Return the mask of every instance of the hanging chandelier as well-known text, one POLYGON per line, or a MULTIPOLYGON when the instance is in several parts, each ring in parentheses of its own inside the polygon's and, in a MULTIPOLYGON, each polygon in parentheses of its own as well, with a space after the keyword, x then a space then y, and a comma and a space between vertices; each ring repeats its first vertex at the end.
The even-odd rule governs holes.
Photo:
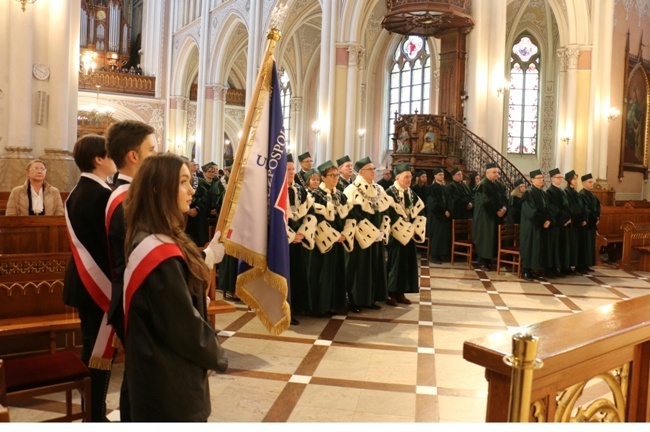
POLYGON ((36 2, 36 0, 15 0, 21 4, 22 10, 24 13, 26 10, 26 5, 28 4, 32 4, 36 2))
POLYGON ((466 28, 468 32, 473 28, 474 22, 469 14, 469 10, 471 6, 471 0, 386 0, 387 11, 382 22, 382 27, 391 32, 404 35, 417 35, 426 37, 437 36, 448 29, 466 28))

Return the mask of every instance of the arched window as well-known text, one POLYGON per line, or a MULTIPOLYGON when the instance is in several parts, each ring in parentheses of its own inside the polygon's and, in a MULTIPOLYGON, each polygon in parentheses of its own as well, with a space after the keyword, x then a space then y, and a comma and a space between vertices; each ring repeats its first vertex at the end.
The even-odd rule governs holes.
POLYGON ((541 60, 538 47, 530 37, 524 35, 513 45, 510 66, 510 81, 508 123, 508 145, 507 154, 532 155, 537 154, 538 130, 539 91, 541 60))
POLYGON ((291 116, 291 89, 290 84, 289 77, 285 70, 281 69, 279 72, 280 74, 279 78, 280 82, 281 92, 281 97, 283 113, 283 124, 285 132, 286 146, 288 147, 290 144, 291 116))
POLYGON ((431 66, 430 53, 426 39, 420 36, 410 36, 398 44, 393 56, 393 61, 390 66, 389 99, 387 145, 389 149, 394 128, 395 113, 404 114, 415 114, 416 110, 421 114, 430 114, 430 90, 431 66))

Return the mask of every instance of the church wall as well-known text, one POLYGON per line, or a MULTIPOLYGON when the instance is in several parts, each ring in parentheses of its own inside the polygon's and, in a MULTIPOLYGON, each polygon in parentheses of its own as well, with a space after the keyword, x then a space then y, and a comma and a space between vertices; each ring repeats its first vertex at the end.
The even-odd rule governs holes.
POLYGON ((624 57, 627 32, 631 32, 629 39, 631 54, 638 54, 639 46, 642 36, 645 46, 643 55, 646 60, 650 60, 650 2, 642 0, 620 0, 615 2, 614 23, 613 34, 611 84, 611 106, 618 108, 621 113, 618 118, 610 121, 608 137, 608 162, 607 169, 609 184, 616 189, 616 196, 618 200, 636 199, 650 199, 650 188, 647 181, 643 181, 643 174, 638 172, 624 171, 622 181, 618 178, 620 158, 620 152, 624 102, 624 57))

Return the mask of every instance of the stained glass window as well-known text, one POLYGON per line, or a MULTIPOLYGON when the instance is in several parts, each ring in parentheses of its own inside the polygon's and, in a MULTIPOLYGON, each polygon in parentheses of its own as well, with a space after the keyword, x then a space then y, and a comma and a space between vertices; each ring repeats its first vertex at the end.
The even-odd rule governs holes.
POLYGON ((537 153, 539 94, 539 82, 540 58, 538 46, 528 36, 522 36, 517 43, 513 45, 510 63, 510 89, 508 93, 509 100, 508 109, 508 127, 507 154, 533 155, 537 153))
POLYGON ((419 114, 430 114, 430 89, 431 67, 430 51, 425 39, 419 36, 409 36, 397 46, 393 56, 393 61, 390 66, 390 72, 388 95, 388 112, 387 123, 388 127, 387 138, 387 148, 391 148, 394 128, 395 113, 404 114, 415 114, 416 109, 419 114))
POLYGON ((285 70, 281 69, 279 72, 280 74, 279 78, 280 82, 281 92, 281 97, 283 113, 283 127, 284 125, 286 143, 287 147, 290 145, 291 112, 291 89, 290 84, 289 77, 285 70))

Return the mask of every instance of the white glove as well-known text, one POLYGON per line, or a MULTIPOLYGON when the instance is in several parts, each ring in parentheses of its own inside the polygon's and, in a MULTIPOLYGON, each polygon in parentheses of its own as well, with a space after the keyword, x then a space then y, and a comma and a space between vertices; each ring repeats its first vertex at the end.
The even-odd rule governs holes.
POLYGON ((205 260, 207 267, 212 268, 216 264, 222 261, 225 253, 225 249, 223 244, 219 240, 221 235, 221 231, 216 231, 214 236, 207 248, 203 251, 205 254, 205 260))
POLYGON ((380 242, 384 240, 385 236, 385 235, 383 232, 379 232, 379 233, 376 239, 375 238, 375 242, 380 242))

